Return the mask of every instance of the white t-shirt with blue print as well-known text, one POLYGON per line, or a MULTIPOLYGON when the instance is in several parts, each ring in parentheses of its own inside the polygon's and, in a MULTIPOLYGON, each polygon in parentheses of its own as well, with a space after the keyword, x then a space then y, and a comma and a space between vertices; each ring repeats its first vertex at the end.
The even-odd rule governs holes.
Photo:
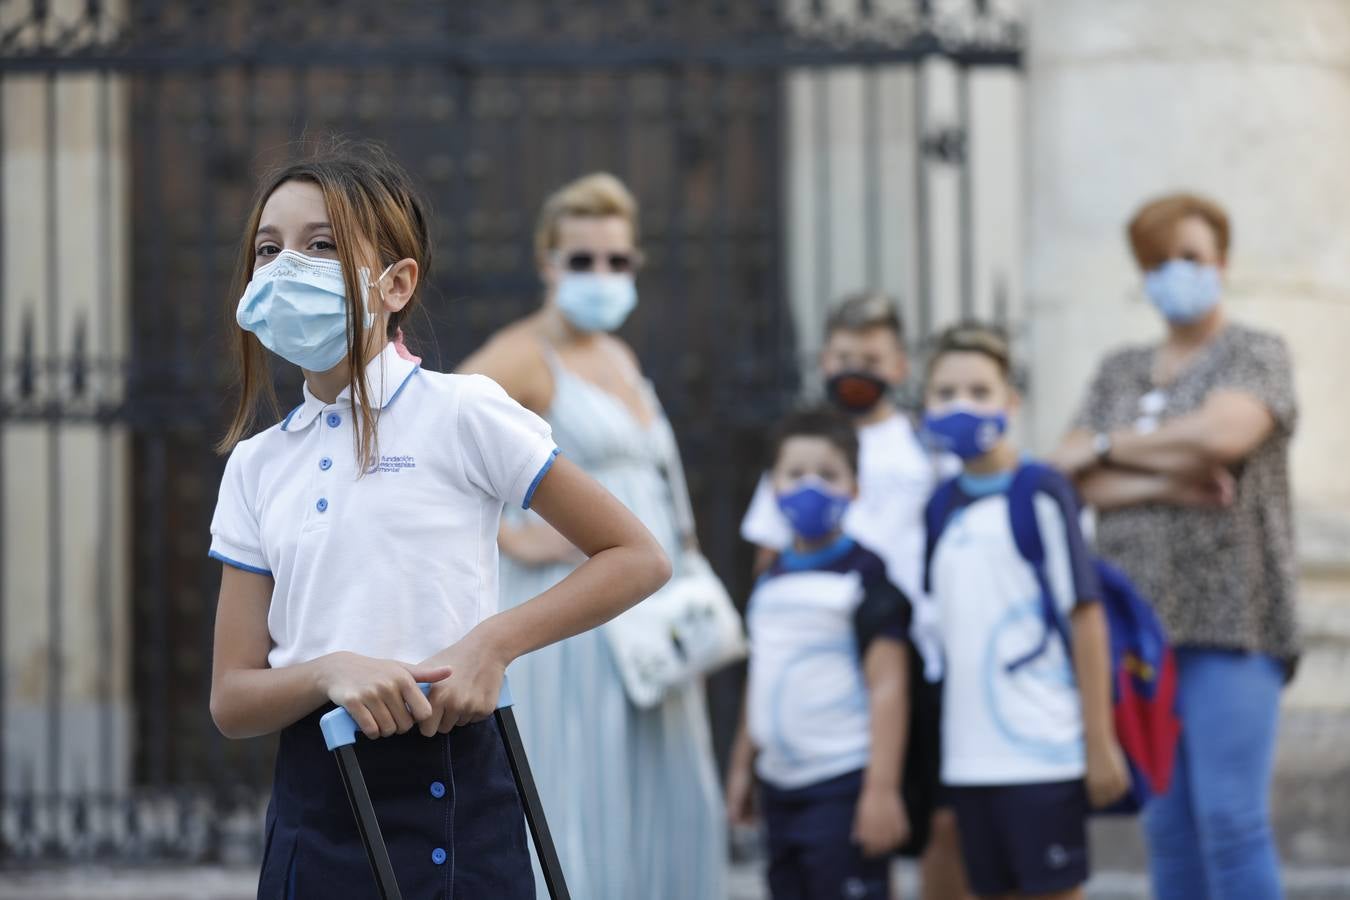
POLYGON ((869 697, 861 660, 871 642, 880 637, 905 642, 911 613, 907 599, 888 579, 883 559, 846 536, 827 547, 808 555, 786 550, 758 582, 746 609, 750 651, 747 721, 750 736, 758 751, 755 766, 758 778, 779 789, 798 789, 865 768, 869 759, 870 737, 869 697))
MULTIPOLYGON (((937 605, 946 669, 943 691, 941 776, 944 784, 956 786, 999 785, 1062 781, 1082 777, 1085 771, 1081 705, 1070 653, 1059 633, 1053 634, 1044 653, 1012 672, 1008 664, 1025 656, 1043 640, 1047 626, 1035 570, 1020 554, 1014 541, 1007 492, 1013 473, 980 478, 960 477, 947 524, 931 553, 928 572, 931 596, 937 605)), ((1034 493, 1033 506, 1046 554, 1046 571, 1058 612, 1066 620, 1077 603, 1100 599, 1094 569, 1080 532, 1071 485, 1059 476, 1049 472, 1034 493)))

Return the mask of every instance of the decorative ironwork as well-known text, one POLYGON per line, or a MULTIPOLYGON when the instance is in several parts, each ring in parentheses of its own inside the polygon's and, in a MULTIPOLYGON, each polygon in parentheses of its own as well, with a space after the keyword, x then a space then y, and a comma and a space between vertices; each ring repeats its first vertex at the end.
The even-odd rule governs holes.
MULTIPOLYGON (((784 74, 805 67, 907 65, 935 56, 969 67, 1018 65, 1022 38, 1013 3, 808 0, 511 2, 250 0, 239 2, 0 2, 0 83, 23 83, 43 93, 44 196, 46 296, 0 295, 0 439, 25 428, 40 436, 51 466, 34 521, 50 535, 48 559, 15 559, 14 541, 0 530, 0 566, 37 565, 51 575, 41 596, 0 595, 0 730, 18 727, 6 624, 22 614, 56 622, 36 669, 54 675, 26 714, 42 750, 0 760, 0 863, 14 865, 73 856, 128 860, 249 858, 259 850, 258 820, 272 752, 268 741, 224 742, 207 711, 212 613, 220 571, 204 555, 221 462, 209 449, 221 429, 227 382, 222 328, 233 256, 257 172, 283 157, 297 138, 332 131, 377 137, 411 168, 436 210, 436 266, 413 340, 432 365, 452 367, 489 333, 538 302, 530 238, 535 210, 550 188, 583 171, 607 167, 629 180, 644 205, 643 302, 626 331, 663 395, 685 452, 705 550, 743 596, 750 560, 735 528, 757 476, 764 429, 797 394, 796 349, 785 284, 784 74), (87 254, 102 286, 113 283, 113 260, 127 244, 130 291, 123 310, 104 296, 80 314, 58 263, 57 116, 57 87, 70 74, 93 75, 99 87, 93 122, 100 162, 88 208, 101 236, 87 254), (64 629, 77 601, 95 615, 99 709, 77 729, 60 675, 64 629), (94 524, 99 536, 93 597, 77 597, 60 548, 72 511, 94 524), (93 432, 99 469, 93 497, 63 494, 63 449, 77 428, 93 432), (126 114, 131 241, 113 240, 112 117, 126 114), (111 712, 115 636, 130 627, 133 706, 122 723, 111 712), (133 533, 129 623, 112 606, 113 534, 133 533), (114 505, 114 457, 125 445, 132 475, 125 506, 114 505), (109 754, 130 746, 129 783, 116 778, 109 754), (114 318, 130 323, 126 342, 114 341, 114 318)), ((914 141, 944 161, 961 165, 967 122, 933 142, 920 104, 914 141)), ((715 730, 725 743, 739 697, 738 675, 715 679, 711 694, 715 730)), ((926 272, 927 189, 916 191, 917 265, 926 272)), ((0 441, 0 493, 15 464, 0 441)), ((295 375, 282 372, 277 381, 283 398, 299 390, 295 375)), ((920 333, 926 329, 926 275, 920 275, 920 333)))

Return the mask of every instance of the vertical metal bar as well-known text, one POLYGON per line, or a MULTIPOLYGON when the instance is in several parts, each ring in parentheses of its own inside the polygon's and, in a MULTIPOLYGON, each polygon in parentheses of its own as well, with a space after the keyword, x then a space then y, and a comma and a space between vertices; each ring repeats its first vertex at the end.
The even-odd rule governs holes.
POLYGON ((797 386, 796 329, 788 297, 786 212, 785 195, 791 188, 785 164, 785 144, 789 137, 784 111, 788 103, 786 75, 782 70, 771 70, 765 77, 772 89, 772 101, 764 132, 772 180, 768 184, 767 220, 763 223, 771 240, 767 301, 774 303, 776 344, 768 358, 774 369, 774 417, 787 404, 790 394, 797 386))
MULTIPOLYGON (((634 121, 634 80, 640 76, 639 72, 621 69, 611 76, 618 81, 616 89, 618 93, 615 144, 618 149, 618 158, 615 168, 634 193, 641 198, 645 192, 645 185, 634 182, 637 174, 644 171, 643 167, 635 165, 636 155, 635 151, 636 143, 634 121)), ((650 360, 654 354, 653 335, 658 333, 648 313, 639 317, 642 324, 642 332, 635 336, 639 360, 650 360)))
POLYGON ((359 834, 368 856, 381 900, 401 900, 401 895, 389 855, 355 751, 354 745, 350 744, 336 748, 335 753, 341 778, 353 810, 359 834))
MULTIPOLYGON (((716 141, 713 147, 715 166, 715 196, 721 199, 715 206, 718 288, 713 295, 730 314, 732 326, 719 329, 710 327, 718 318, 717 307, 705 306, 706 322, 713 334, 718 360, 737 361, 746 345, 742 337, 748 324, 753 323, 753 307, 742 297, 735 296, 735 241, 740 239, 736 225, 732 218, 730 156, 733 146, 730 136, 733 119, 730 109, 729 76, 726 67, 718 67, 712 72, 715 82, 712 98, 716 141)), ((737 519, 733 509, 734 491, 731 483, 735 476, 734 467, 728 465, 725 455, 713 469, 712 496, 715 500, 714 522, 719 530, 737 519)), ((733 366, 733 378, 712 378, 713 399, 713 407, 719 417, 734 409, 748 385, 749 367, 738 363, 733 366)), ((736 544, 735 535, 719 534, 713 536, 713 545, 731 549, 736 544)))
POLYGON ((863 106, 864 128, 864 169, 865 175, 864 192, 866 208, 866 268, 869 288, 876 291, 882 289, 881 252, 881 192, 880 132, 879 121, 881 112, 878 68, 874 64, 864 70, 864 99, 863 106))
MULTIPOLYGON (((6 475, 5 454, 7 438, 8 406, 6 382, 7 371, 5 333, 6 319, 4 273, 8 271, 5 250, 5 225, 7 217, 4 171, 6 156, 5 103, 6 79, 0 75, 0 734, 8 733, 7 680, 6 674, 8 663, 7 647, 5 574, 7 570, 6 534, 5 523, 7 506, 5 496, 6 475)), ((4 740, 0 738, 0 858, 7 858, 9 854, 4 825, 8 818, 8 759, 5 751, 4 740)))
MULTIPOLYGON (((196 219, 199 229, 198 253, 205 284, 214 285, 225 283, 219 276, 216 251, 219 204, 212 173, 203 165, 198 179, 201 183, 200 212, 196 219)), ((207 771, 201 781, 210 784, 212 803, 219 798, 226 783, 223 746, 206 705, 199 703, 195 705, 196 726, 207 755, 207 771)), ((207 69, 201 73, 200 114, 207 139, 204 145, 203 159, 220 140, 221 123, 216 104, 220 95, 219 70, 207 69)), ((214 293, 199 298, 210 313, 194 315, 197 337, 190 343, 194 346, 206 346, 218 320, 215 310, 214 293)), ((197 497, 210 497, 215 467, 209 446, 197 446, 196 451, 201 490, 197 497)), ((203 559, 196 561, 201 601, 197 608, 203 610, 211 607, 212 577, 218 572, 203 559)), ((202 611, 200 615, 202 660, 213 659, 214 616, 202 611)), ((211 396, 210 367, 193 367, 198 396, 211 396)), ((198 430, 189 439, 195 444, 210 444, 204 428, 198 430)), ((200 503, 194 503, 198 510, 202 534, 209 530, 209 515, 201 516, 200 503)), ((201 764, 200 758, 193 758, 192 763, 201 764)), ((213 825, 217 818, 210 816, 213 825)))
MULTIPOLYGON (((458 256, 454 270, 458 272, 463 296, 478 296, 479 275, 477 263, 481 256, 474 245, 477 237, 473 163, 476 135, 474 127, 473 92, 472 72, 466 68, 451 69, 456 112, 454 145, 459 149, 453 170, 459 181, 458 189, 454 191, 457 209, 455 220, 458 231, 457 240, 453 240, 458 256)), ((462 320, 455 323, 451 333, 461 342, 468 336, 462 320)), ((470 349, 461 343, 450 348, 456 359, 470 349)), ((450 304, 453 310, 462 310, 463 304, 450 304)))
MULTIPOLYGON (((132 426, 140 430, 136 476, 141 490, 134 503, 141 505, 143 528, 138 528, 136 538, 144 549, 144 590, 138 618, 146 633, 134 636, 145 651, 139 655, 140 698, 154 714, 142 716, 147 733, 138 735, 148 763, 147 780, 160 792, 166 787, 169 763, 170 678, 169 608, 166 584, 168 534, 164 523, 166 482, 165 417, 162 408, 162 395, 169 373, 162 362, 156 366, 153 361, 166 359, 164 349, 177 329, 164 279, 148 278, 133 300, 133 310, 141 313, 132 334, 142 339, 132 345, 131 361, 139 387, 131 399, 140 407, 132 426)), ((147 122, 139 138, 143 151, 145 218, 132 224, 137 238, 148 228, 161 228, 166 221, 162 179, 162 111, 164 90, 162 75, 154 72, 148 78, 144 100, 147 122)), ((158 260, 141 249, 143 241, 134 240, 142 274, 156 269, 158 260)))
POLYGON ((913 68, 914 94, 915 162, 915 210, 914 235, 918 330, 917 339, 924 340, 931 334, 933 317, 930 276, 929 205, 929 189, 925 143, 927 135, 927 84, 925 64, 921 59, 913 68))
MULTIPOLYGON (((830 126, 828 88, 829 69, 821 68, 812 73, 814 129, 813 133, 816 199, 814 204, 816 232, 816 277, 815 294, 809 305, 813 312, 823 308, 829 303, 833 280, 833 231, 831 225, 832 202, 830 172, 831 167, 830 126)), ((807 326, 818 335, 818 315, 807 326)))
POLYGON ((99 711, 99 794, 110 810, 114 791, 113 678, 112 650, 115 645, 112 606, 112 482, 113 478, 111 422, 107 414, 115 399, 111 390, 114 374, 111 304, 120 296, 113 285, 112 266, 114 243, 112 231, 112 206, 114 201, 112 185, 111 108, 113 97, 111 73, 105 69, 99 75, 97 138, 98 154, 98 203, 96 249, 98 256, 99 284, 105 293, 95 312, 98 331, 95 370, 98 387, 94 393, 98 414, 98 513, 95 591, 95 613, 97 618, 96 667, 98 673, 99 711))
MULTIPOLYGON (((667 190, 668 215, 666 224, 667 308, 671 310, 686 309, 688 302, 689 290, 687 274, 684 270, 685 262, 684 150, 683 146, 684 104, 682 93, 685 74, 679 67, 671 67, 665 73, 668 87, 666 121, 670 130, 672 162, 667 190)), ((667 406, 678 420, 688 405, 683 358, 672 353, 669 362, 673 367, 672 375, 679 379, 675 395, 667 398, 667 406)), ((669 338, 669 347, 686 347, 688 331, 687 317, 674 313, 664 321, 662 331, 669 338)))
POLYGON ((149 742, 150 780, 158 791, 164 791, 168 782, 170 731, 169 685, 172 675, 169 624, 170 611, 166 583, 168 533, 165 526, 167 463, 165 425, 161 414, 157 413, 146 437, 147 448, 142 470, 146 492, 145 536, 151 551, 151 561, 147 568, 147 584, 150 603, 147 611, 148 651, 152 658, 150 670, 145 673, 152 683, 147 707, 154 712, 146 717, 150 724, 151 734, 149 742))
POLYGON ((61 296, 59 248, 57 177, 57 78, 53 71, 45 78, 45 181, 46 221, 47 353, 46 370, 47 412, 48 580, 48 617, 49 645, 47 675, 47 800, 49 809, 58 811, 61 791, 62 743, 61 703, 64 683, 63 647, 62 504, 60 409, 60 300, 61 296))
MULTIPOLYGON (((514 715, 511 706, 500 706, 494 713, 505 747, 506 753, 541 868, 551 900, 569 900, 570 896, 557 853, 514 715)), ((351 746, 339 749, 352 750, 351 746)))
POLYGON ((968 65, 958 65, 957 72, 958 127, 962 143, 960 156, 959 191, 961 313, 964 320, 975 316, 975 270, 974 247, 973 177, 971 96, 971 74, 968 65))

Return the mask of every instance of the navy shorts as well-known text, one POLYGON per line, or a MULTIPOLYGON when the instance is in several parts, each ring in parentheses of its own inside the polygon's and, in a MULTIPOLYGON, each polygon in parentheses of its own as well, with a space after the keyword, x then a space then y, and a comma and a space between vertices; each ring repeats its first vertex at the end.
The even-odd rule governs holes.
POLYGON ((761 810, 767 833, 769 862, 768 879, 772 900, 808 900, 844 898, 851 900, 889 900, 890 856, 867 858, 850 838, 863 773, 853 772, 818 784, 786 791, 761 783, 761 810))
POLYGON ((1072 889, 1088 880, 1089 870, 1086 824, 1089 808, 1083 780, 1000 786, 951 787, 946 790, 957 817, 963 860, 972 891, 978 895, 1050 893, 1072 889))
MULTIPOLYGON (((416 732, 371 741, 359 736, 355 748, 403 897, 442 900, 535 900, 535 891, 521 805, 494 717, 429 739, 416 732)), ((257 897, 261 900, 375 900, 377 888, 333 754, 327 749, 318 723, 327 706, 281 731, 272 794, 267 813, 265 847, 257 897)))

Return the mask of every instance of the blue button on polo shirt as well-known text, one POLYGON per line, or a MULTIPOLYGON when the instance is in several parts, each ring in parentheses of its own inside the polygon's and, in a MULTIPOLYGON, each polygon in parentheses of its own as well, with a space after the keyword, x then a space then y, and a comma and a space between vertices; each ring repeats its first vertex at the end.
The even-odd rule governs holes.
POLYGON ((327 423, 330 427, 335 428, 339 426, 341 422, 341 416, 334 412, 329 414, 326 419, 327 423))
POLYGON ((316 504, 316 509, 321 513, 325 512, 328 507, 328 501, 324 498, 320 498, 316 504))
POLYGON ((321 470, 326 471, 330 469, 332 465, 332 461, 331 458, 324 456, 319 462, 319 466, 321 470))
POLYGON ((446 851, 441 848, 435 848, 432 853, 431 857, 434 864, 439 866, 445 863, 447 856, 446 851))
POLYGON ((430 786, 430 792, 433 797, 437 799, 443 798, 446 792, 444 784, 439 781, 433 781, 430 786))

